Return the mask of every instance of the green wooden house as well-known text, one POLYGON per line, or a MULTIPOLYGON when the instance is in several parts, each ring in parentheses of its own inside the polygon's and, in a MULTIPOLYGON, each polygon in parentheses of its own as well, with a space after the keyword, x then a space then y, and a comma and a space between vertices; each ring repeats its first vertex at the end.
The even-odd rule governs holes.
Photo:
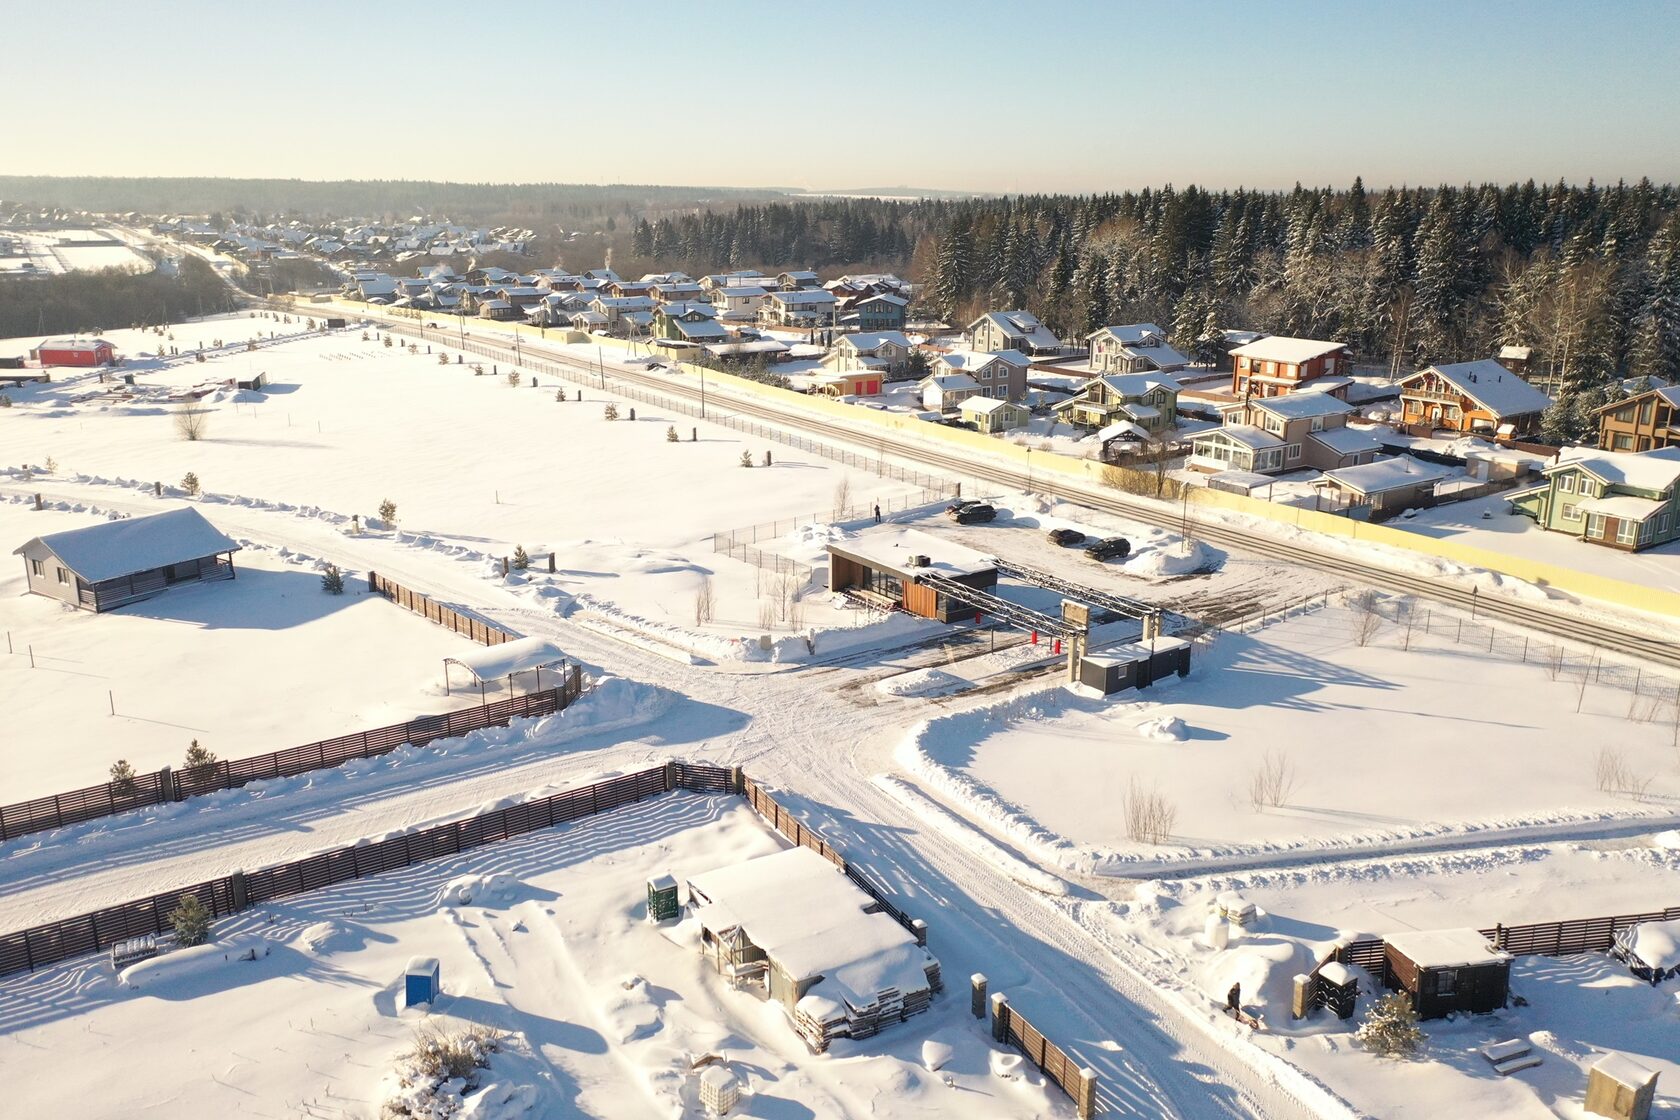
POLYGON ((1680 446, 1639 453, 1623 453, 1580 448, 1565 449, 1554 464, 1543 469, 1544 483, 1509 495, 1511 508, 1532 518, 1544 529, 1572 534, 1592 543, 1633 552, 1680 539, 1680 446))

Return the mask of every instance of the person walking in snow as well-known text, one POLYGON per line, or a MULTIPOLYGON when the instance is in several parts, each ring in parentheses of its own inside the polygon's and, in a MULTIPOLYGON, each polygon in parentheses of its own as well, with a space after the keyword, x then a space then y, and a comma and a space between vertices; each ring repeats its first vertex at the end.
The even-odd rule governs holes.
POLYGON ((882 516, 880 507, 877 501, 874 505, 873 509, 874 521, 876 524, 880 524, 882 520, 882 516))

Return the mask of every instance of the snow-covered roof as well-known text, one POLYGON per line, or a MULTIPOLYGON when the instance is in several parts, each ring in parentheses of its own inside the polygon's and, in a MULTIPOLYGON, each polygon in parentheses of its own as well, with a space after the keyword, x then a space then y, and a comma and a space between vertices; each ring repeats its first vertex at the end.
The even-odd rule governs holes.
POLYGON ((979 383, 966 373, 953 373, 951 374, 934 374, 926 377, 918 384, 925 386, 930 383, 942 391, 961 390, 966 389, 978 391, 980 387, 979 383))
POLYGON ((86 582, 93 583, 237 550, 242 547, 210 524, 196 509, 183 508, 153 515, 100 523, 92 526, 36 537, 13 552, 21 555, 38 542, 86 582))
POLYGON ((1269 336, 1228 351, 1233 356, 1295 364, 1304 363, 1320 356, 1344 349, 1346 344, 1328 341, 1278 336, 1269 336))
POLYGON ((1223 437, 1252 450, 1262 450, 1282 446, 1284 441, 1278 437, 1256 426, 1250 425, 1228 425, 1211 429, 1197 436, 1195 442, 1223 437))
POLYGON ((1126 346, 1147 345, 1156 345, 1165 341, 1168 332, 1154 323, 1139 323, 1135 324, 1104 326, 1086 336, 1087 340, 1094 340, 1100 336, 1109 336, 1126 346))
POLYGON ((1608 484, 1659 492, 1665 490, 1680 479, 1680 447, 1662 448, 1640 453, 1603 451, 1589 448, 1563 448, 1554 464, 1543 471, 1548 475, 1572 467, 1581 467, 1608 484))
POLYGON ((1129 421, 1117 421, 1098 429, 1094 434, 1094 438, 1101 443, 1105 443, 1112 439, 1123 438, 1133 439, 1146 442, 1151 438, 1147 430, 1129 421))
POLYGON ((1497 358, 1502 361, 1509 360, 1524 361, 1530 359, 1532 352, 1531 347, 1519 345, 1502 345, 1497 358))
POLYGON ((867 303, 882 302, 901 307, 906 307, 909 301, 902 297, 891 293, 881 292, 872 294, 858 301, 860 306, 867 303))
POLYGON ((1319 969, 1319 978, 1339 987, 1344 986, 1354 979, 1355 975, 1350 967, 1340 961, 1331 961, 1319 969))
POLYGON ((796 982, 820 975, 835 995, 858 1007, 871 1006, 886 987, 912 991, 928 987, 924 965, 932 959, 909 932, 884 913, 864 913, 875 902, 829 861, 807 848, 798 847, 689 877, 690 891, 702 899, 694 914, 703 928, 719 932, 738 927, 796 982))
POLYGON ((1616 941, 1619 947, 1638 958, 1638 962, 1650 968, 1666 969, 1680 967, 1680 918, 1675 920, 1642 922, 1617 934, 1616 941))
POLYGON ((499 680, 512 674, 557 664, 565 658, 562 650, 543 638, 527 637, 488 647, 483 647, 445 659, 446 663, 460 665, 472 673, 477 680, 485 682, 499 680))
POLYGON ((1550 397, 1492 359, 1483 359, 1475 361, 1432 366, 1401 380, 1402 393, 1406 385, 1433 373, 1439 376, 1482 408, 1496 417, 1518 416, 1542 411, 1552 403, 1550 397))
POLYGON ((1137 373, 1104 375, 1098 379, 1118 396, 1125 397, 1141 397, 1157 388, 1166 388, 1174 392, 1181 391, 1180 383, 1173 377, 1162 374, 1137 373))
POLYGON ((716 289, 715 294, 730 298, 762 298, 768 294, 767 289, 761 286, 733 286, 716 289))
POLYGON ((987 312, 968 326, 971 333, 981 322, 990 321, 1009 334, 1022 336, 1028 344, 1037 348, 1053 348, 1061 346, 1061 340, 1032 313, 1024 310, 987 312))
POLYGON ((1342 454, 1353 454, 1381 447, 1381 442, 1368 431, 1346 427, 1337 427, 1309 433, 1309 438, 1332 450, 1342 454))
POLYGON ((1378 494, 1394 490, 1434 483, 1446 477, 1446 471, 1404 455, 1374 461, 1369 463, 1326 471, 1323 478, 1335 482, 1338 486, 1363 494, 1378 494))
POLYGON ((994 558, 951 541, 916 529, 885 528, 868 531, 829 546, 876 568, 901 572, 929 571, 952 577, 966 576, 994 570, 997 566, 994 558), (913 556, 927 557, 929 564, 912 568, 908 560, 913 556))
POLYGON ((1594 1062, 1591 1068, 1621 1085, 1638 1089, 1655 1082, 1658 1072, 1627 1056, 1618 1052, 1608 1052, 1594 1062))
POLYGON ((878 349, 884 344, 892 344, 908 349, 912 346, 909 339, 903 332, 895 331, 859 333, 841 336, 836 345, 842 345, 860 352, 870 352, 878 349))
POLYGON ((815 306, 832 305, 837 302, 832 293, 821 289, 799 289, 787 291, 775 291, 767 293, 769 299, 790 306, 808 305, 815 306))
POLYGON ((1473 929, 1450 929, 1429 931, 1407 931, 1387 936, 1386 943, 1421 968, 1445 968, 1468 967, 1511 960, 1510 954, 1494 948, 1486 936, 1473 929))
POLYGON ((1615 495, 1591 498, 1579 503, 1579 509, 1585 512, 1599 514, 1636 522, 1643 522, 1667 506, 1666 502, 1642 498, 1631 495, 1615 495))
POLYGON ((1018 351, 1010 349, 996 352, 990 352, 966 350, 955 350, 940 355, 936 362, 954 370, 969 369, 980 369, 996 359, 1014 366, 1026 367, 1030 365, 1030 358, 1018 351))
POLYGON ((1654 392, 1656 397, 1671 405, 1680 406, 1680 386, 1668 386, 1653 384, 1650 389, 1639 391, 1629 390, 1630 395, 1600 406, 1593 412, 1598 413, 1618 409, 1639 398, 1654 392))
POLYGON ((972 396, 962 401, 959 407, 960 411, 979 414, 989 414, 1012 405, 1007 399, 981 396, 972 396))
POLYGON ((1289 393, 1274 397, 1254 398, 1247 402, 1253 407, 1284 419, 1306 419, 1334 415, 1344 415, 1354 411, 1353 407, 1334 397, 1321 393, 1289 393))

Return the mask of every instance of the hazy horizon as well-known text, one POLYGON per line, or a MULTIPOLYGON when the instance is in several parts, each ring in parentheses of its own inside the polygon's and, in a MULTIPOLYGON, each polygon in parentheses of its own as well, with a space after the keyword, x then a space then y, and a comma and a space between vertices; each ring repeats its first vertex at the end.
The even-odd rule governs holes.
POLYGON ((498 20, 480 10, 445 20, 386 3, 340 8, 315 0, 237 9, 190 0, 157 13, 102 0, 76 7, 76 20, 47 5, 10 12, 13 87, 46 94, 6 124, 14 175, 697 185, 749 189, 878 190, 883 186, 992 194, 1112 191, 1166 183, 1271 189, 1365 181, 1368 187, 1474 182, 1680 180, 1680 77, 1670 55, 1680 36, 1680 6, 1639 0, 1591 9, 1558 0, 1461 6, 1436 0, 1381 6, 1209 2, 1192 6, 944 4, 789 19, 786 7, 748 2, 724 9, 732 18, 695 18, 692 8, 569 7, 553 26, 498 20))

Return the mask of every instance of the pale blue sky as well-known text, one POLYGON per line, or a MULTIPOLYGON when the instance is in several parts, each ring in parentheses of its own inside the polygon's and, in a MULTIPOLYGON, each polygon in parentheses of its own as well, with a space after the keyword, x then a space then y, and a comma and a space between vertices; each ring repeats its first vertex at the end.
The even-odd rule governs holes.
POLYGON ((773 185, 825 188, 896 185, 989 191, 1118 189, 1165 182, 1272 187, 1365 179, 1369 185, 1525 179, 1680 178, 1680 1, 1407 2, 893 3, 572 2, 506 5, 364 2, 0 2, 10 106, 0 121, 0 167, 21 174, 185 175, 773 185))

